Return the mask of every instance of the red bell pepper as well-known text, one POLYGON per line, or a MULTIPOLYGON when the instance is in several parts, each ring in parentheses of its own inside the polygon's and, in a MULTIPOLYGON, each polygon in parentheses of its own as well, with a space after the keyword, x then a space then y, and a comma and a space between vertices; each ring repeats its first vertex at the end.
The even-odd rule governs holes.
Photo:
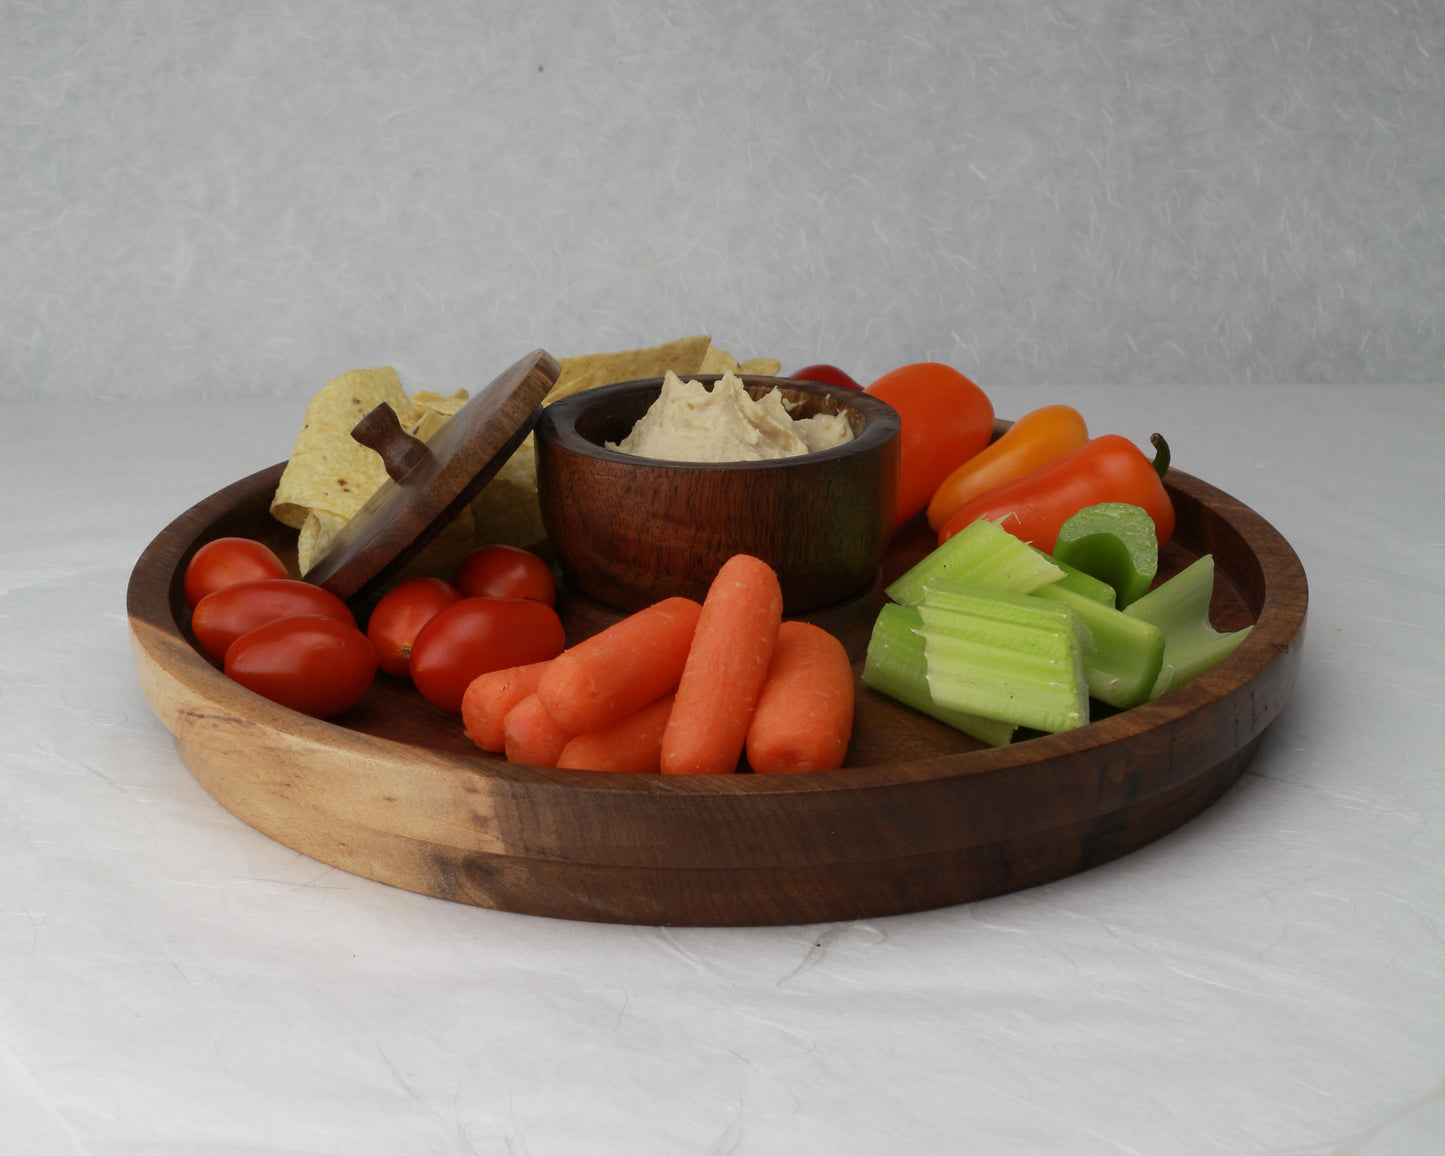
POLYGON ((957 509, 940 528, 938 539, 941 544, 971 522, 984 518, 998 522, 1013 535, 1047 553, 1052 553, 1062 524, 1082 508, 1106 502, 1120 502, 1142 507, 1152 519, 1161 548, 1173 534, 1176 514, 1162 480, 1169 463, 1168 445, 1159 433, 1150 437, 1157 454, 1152 462, 1130 440, 1107 433, 1023 476, 978 496, 957 509))

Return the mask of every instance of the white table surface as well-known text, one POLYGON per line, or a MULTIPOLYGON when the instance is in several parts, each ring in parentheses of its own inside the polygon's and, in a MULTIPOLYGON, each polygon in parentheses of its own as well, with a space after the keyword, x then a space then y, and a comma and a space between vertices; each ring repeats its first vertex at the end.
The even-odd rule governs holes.
POLYGON ((188 774, 134 679, 124 600, 129 571, 154 534, 190 504, 287 454, 304 406, 294 401, 159 404, 0 403, 0 1152, 13 1153, 817 1153, 1431 1153, 1445 1140, 1445 759, 1438 736, 1445 685, 1445 515, 1439 449, 1445 418, 1442 387, 1128 387, 991 389, 1001 417, 1056 399, 1079 406, 1096 432, 1169 436, 1176 464, 1252 505, 1294 544, 1309 576, 1311 600, 1299 684, 1249 769, 1225 798, 1180 830, 1119 861, 1047 886, 950 909, 847 924, 730 930, 593 925, 494 912, 407 893, 318 864, 251 830, 215 803, 188 774))

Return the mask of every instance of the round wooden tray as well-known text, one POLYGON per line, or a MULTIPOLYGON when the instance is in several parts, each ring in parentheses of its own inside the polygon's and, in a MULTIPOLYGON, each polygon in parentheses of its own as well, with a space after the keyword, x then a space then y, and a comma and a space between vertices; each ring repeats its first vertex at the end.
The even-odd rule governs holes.
MULTIPOLYGON (((1290 544, 1261 517, 1217 488, 1172 469, 1166 479, 1178 513, 1177 533, 1161 555, 1161 574, 1174 573, 1205 552, 1216 556, 1214 622, 1222 630, 1255 622, 1255 630, 1225 663, 1170 696, 1062 734, 1032 737, 992 750, 859 684, 855 732, 845 766, 838 771, 774 776, 669 777, 560 771, 506 763, 475 750, 457 719, 424 701, 407 682, 382 674, 359 706, 331 723, 314 720, 270 703, 227 679, 192 646, 182 588, 184 565, 201 543, 229 533, 260 538, 291 561, 295 536, 266 512, 282 466, 278 463, 201 501, 160 533, 141 556, 128 583, 128 607, 139 682, 192 774, 222 805, 251 826, 317 860, 374 880, 453 901, 552 917, 648 924, 739 925, 792 924, 881 916, 961 903, 1057 879, 1116 858, 1177 828, 1223 794, 1241 775, 1296 682, 1307 600, 1306 576, 1290 544)), ((859 669, 885 583, 926 552, 933 538, 917 521, 894 535, 878 584, 867 595, 809 616, 840 635, 859 669)), ((618 616, 565 592, 558 602, 572 642, 618 616)))

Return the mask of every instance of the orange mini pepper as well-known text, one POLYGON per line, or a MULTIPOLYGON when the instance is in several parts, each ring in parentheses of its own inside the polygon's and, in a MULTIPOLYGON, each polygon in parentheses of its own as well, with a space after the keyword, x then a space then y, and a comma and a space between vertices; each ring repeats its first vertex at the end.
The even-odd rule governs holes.
POLYGON ((1173 534, 1176 514, 1162 480, 1169 463, 1169 449, 1163 437, 1156 433, 1150 438, 1157 451, 1153 462, 1130 440, 1116 434, 1103 435, 1025 475, 974 498, 957 509, 942 526, 937 540, 941 543, 980 517, 1000 523, 1011 534, 1047 553, 1051 553, 1063 522, 1085 507, 1107 502, 1120 502, 1142 507, 1154 522, 1156 536, 1161 548, 1173 534))
POLYGON ((936 534, 957 509, 979 495, 1022 476, 1083 445, 1088 439, 1086 421, 1076 409, 1067 405, 1055 404, 1035 409, 1015 421, 998 439, 957 467, 935 491, 926 511, 929 524, 936 534))

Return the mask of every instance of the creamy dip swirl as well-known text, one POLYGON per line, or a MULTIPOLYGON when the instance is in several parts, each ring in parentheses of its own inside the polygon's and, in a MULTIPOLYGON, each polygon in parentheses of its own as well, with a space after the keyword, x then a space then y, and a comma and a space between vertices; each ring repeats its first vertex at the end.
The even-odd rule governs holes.
POLYGON ((794 420, 783 396, 776 388, 754 401, 736 375, 727 372, 709 391, 700 381, 683 381, 670 370, 665 376, 659 396, 622 441, 606 444, 607 449, 640 456, 675 461, 714 462, 767 460, 799 455, 844 444, 854 437, 844 414, 822 414, 794 420))

